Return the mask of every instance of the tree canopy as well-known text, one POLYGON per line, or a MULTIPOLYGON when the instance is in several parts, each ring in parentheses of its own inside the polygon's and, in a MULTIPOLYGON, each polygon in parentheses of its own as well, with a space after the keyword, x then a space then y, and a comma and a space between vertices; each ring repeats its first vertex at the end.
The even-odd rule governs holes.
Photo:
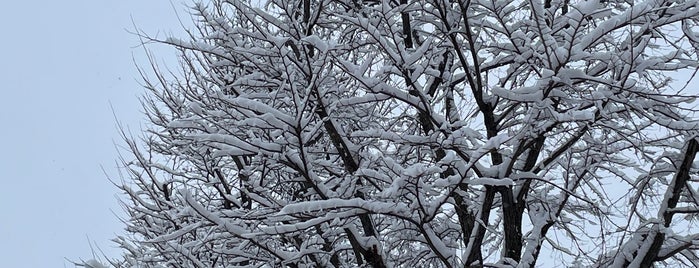
POLYGON ((681 70, 690 75, 699 67, 699 2, 695 0, 600 1, 556 0, 272 0, 268 1, 220 0, 192 5, 192 14, 197 26, 184 38, 153 39, 143 34, 144 42, 157 41, 180 49, 180 69, 162 69, 156 63, 142 73, 147 93, 142 102, 150 127, 136 138, 125 132, 127 149, 121 186, 128 235, 116 239, 125 255, 111 264, 124 267, 526 267, 558 265, 600 267, 651 267, 657 265, 699 265, 699 166, 695 156, 699 149, 694 99, 684 88, 689 79, 677 80, 681 70))

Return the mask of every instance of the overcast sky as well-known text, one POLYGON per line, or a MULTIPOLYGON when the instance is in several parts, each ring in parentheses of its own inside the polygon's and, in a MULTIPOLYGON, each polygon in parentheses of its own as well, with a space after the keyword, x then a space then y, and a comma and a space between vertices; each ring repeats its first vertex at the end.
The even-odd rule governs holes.
MULTIPOLYGON (((146 32, 162 36, 172 33, 183 36, 171 3, 166 0, 136 1, 79 0, 59 1, 38 1, 4 1, 0 13, 0 101, 0 181, 0 266, 18 268, 74 267, 63 259, 91 258, 88 238, 112 255, 118 253, 109 240, 122 232, 123 226, 112 212, 122 213, 116 198, 117 190, 107 179, 101 167, 111 176, 117 176, 115 160, 117 155, 114 144, 120 141, 110 103, 117 118, 137 133, 142 117, 137 97, 143 92, 133 60, 143 63, 145 59, 137 38, 126 31, 133 28, 131 19, 146 32)), ((172 62, 175 54, 172 50, 152 47, 160 60, 172 62)), ((190 21, 182 2, 173 0, 175 7, 186 21, 190 21)))

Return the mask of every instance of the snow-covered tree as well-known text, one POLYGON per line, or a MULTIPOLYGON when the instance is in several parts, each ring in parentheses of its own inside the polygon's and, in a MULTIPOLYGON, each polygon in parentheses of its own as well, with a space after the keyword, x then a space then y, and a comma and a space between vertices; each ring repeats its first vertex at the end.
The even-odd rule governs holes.
POLYGON ((271 0, 267 1, 217 0, 191 7, 196 26, 186 38, 152 39, 144 35, 144 41, 155 41, 177 47, 181 53, 180 70, 163 69, 153 62, 153 71, 142 71, 148 92, 142 101, 150 127, 138 139, 125 132, 129 156, 124 157, 123 191, 128 235, 116 239, 126 254, 112 265, 127 267, 527 267, 537 266, 646 267, 669 265, 699 265, 699 167, 694 155, 699 151, 698 128, 692 97, 683 92, 685 82, 672 78, 685 69, 689 77, 699 66, 699 0, 639 0, 613 1, 545 0, 271 0))

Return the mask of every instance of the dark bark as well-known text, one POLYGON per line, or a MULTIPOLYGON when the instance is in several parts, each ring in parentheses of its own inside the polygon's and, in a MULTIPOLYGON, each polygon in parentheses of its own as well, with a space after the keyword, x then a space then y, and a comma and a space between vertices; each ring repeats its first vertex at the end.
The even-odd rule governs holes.
POLYGON ((476 233, 471 235, 473 238, 473 243, 469 242, 468 244, 471 245, 471 250, 467 258, 466 265, 472 265, 474 264, 479 265, 483 265, 483 259, 480 245, 481 246, 483 241, 490 214, 495 194, 495 190, 493 186, 486 186, 485 196, 482 204, 480 209, 481 213, 480 221, 486 226, 481 225, 481 223, 474 224, 474 228, 476 233))
MULTIPOLYGON (((699 150, 699 143, 696 137, 693 137, 688 143, 684 156, 681 163, 677 168, 676 174, 672 186, 672 194, 667 201, 667 206, 665 211, 663 211, 663 218, 664 222, 663 226, 667 228, 671 225, 673 216, 672 209, 676 208, 681 196, 683 189, 687 184, 687 181, 691 178, 689 173, 696 155, 699 150)), ((658 255, 665 240, 665 232, 658 232, 653 236, 653 240, 650 248, 641 261, 640 267, 652 267, 654 262, 658 259, 658 255)))
MULTIPOLYGON (((330 119, 321 97, 316 88, 312 91, 316 93, 317 101, 317 106, 316 113, 324 123, 324 126, 333 145, 338 152, 343 162, 346 171, 352 174, 358 170, 359 165, 353 157, 350 149, 343 139, 334 123, 330 119)), ((385 267, 381 255, 376 248, 371 249, 355 248, 356 246, 360 246, 356 237, 352 234, 348 233, 348 237, 355 251, 361 253, 364 259, 374 267, 385 267)), ((365 235, 370 236, 377 237, 376 231, 369 215, 367 214, 361 214, 359 218, 365 235)), ((353 195, 361 199, 365 199, 364 193, 357 191, 353 195)), ((357 186, 363 186, 361 180, 357 180, 357 186)), ((358 263, 361 265, 359 256, 357 256, 358 263)))
MULTIPOLYGON (((413 48, 412 31, 411 32, 410 19, 410 15, 406 12, 401 12, 402 25, 403 35, 404 41, 406 48, 413 48)), ((408 4, 408 0, 400 0, 400 4, 404 6, 408 4)))
POLYGON ((522 212, 519 211, 518 206, 513 195, 512 186, 498 186, 497 189, 501 196, 502 200, 503 219, 504 243, 504 256, 517 262, 521 259, 522 244, 522 233, 521 229, 522 221, 522 212))

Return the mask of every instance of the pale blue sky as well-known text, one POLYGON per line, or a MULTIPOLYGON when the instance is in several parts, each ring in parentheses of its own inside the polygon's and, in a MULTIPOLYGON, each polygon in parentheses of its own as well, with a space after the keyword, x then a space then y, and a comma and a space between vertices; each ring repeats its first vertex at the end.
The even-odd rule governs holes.
MULTIPOLYGON (((44 1, 4 1, 0 13, 0 100, 0 181, 0 266, 18 268, 73 267, 63 259, 91 258, 87 236, 107 252, 117 254, 110 240, 124 228, 112 211, 122 214, 116 198, 117 190, 106 178, 100 166, 110 175, 117 176, 115 160, 117 156, 114 144, 120 141, 110 102, 118 119, 137 133, 142 119, 137 97, 143 93, 133 59, 145 65, 145 59, 137 37, 126 32, 132 27, 131 17, 145 32, 162 35, 170 33, 181 36, 182 32, 170 1, 164 0, 146 1, 128 0, 116 1, 94 0, 44 1)), ((153 46, 158 59, 173 62, 174 51, 153 46)), ((174 4, 185 21, 190 21, 182 2, 175 0, 174 4)))

